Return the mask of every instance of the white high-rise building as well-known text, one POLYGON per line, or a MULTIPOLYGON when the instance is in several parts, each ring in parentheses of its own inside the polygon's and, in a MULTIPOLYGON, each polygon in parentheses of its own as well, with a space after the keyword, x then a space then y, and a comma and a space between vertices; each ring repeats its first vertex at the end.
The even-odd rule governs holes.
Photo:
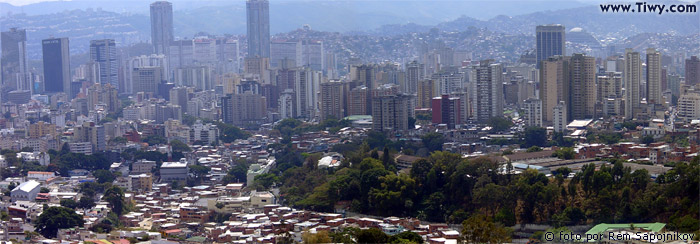
POLYGON ((553 110, 554 114, 553 118, 554 122, 554 131, 557 132, 565 132, 567 124, 568 119, 567 116, 567 107, 565 102, 564 101, 560 101, 554 108, 553 110))
POLYGON ((530 127, 534 126, 538 127, 542 127, 542 101, 538 99, 534 98, 529 98, 523 103, 524 107, 524 121, 526 126, 530 127))
POLYGON ((281 119, 290 118, 294 118, 294 91, 291 89, 286 89, 280 94, 279 101, 279 109, 280 117, 281 119))
POLYGON ((472 67, 472 78, 474 99, 474 114, 477 120, 482 123, 488 122, 489 118, 503 116, 503 80, 502 67, 501 65, 490 60, 485 60, 480 62, 480 64, 472 67))

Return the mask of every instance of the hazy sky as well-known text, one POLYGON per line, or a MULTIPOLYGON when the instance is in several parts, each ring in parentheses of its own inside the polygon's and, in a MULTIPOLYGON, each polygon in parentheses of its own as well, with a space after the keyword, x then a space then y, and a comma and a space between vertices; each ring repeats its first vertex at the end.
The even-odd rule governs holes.
MULTIPOLYGON (((62 1, 60 0, 0 0, 0 2, 10 3, 11 4, 16 6, 20 6, 39 2, 56 1, 62 1)), ((567 0, 570 1, 574 1, 591 3, 602 2, 610 2, 607 0, 567 0)), ((156 0, 131 0, 129 1, 142 2, 152 2, 156 0)), ((120 1, 118 0, 90 0, 93 1, 107 2, 116 1, 120 1)), ((635 0, 621 0, 624 1, 637 1, 635 0)), ((560 0, 551 0, 554 1, 562 1, 560 0)), ((71 1, 69 0, 61 0, 64 1, 71 1)), ((290 0, 282 0, 285 1, 292 1, 290 0)), ((504 0, 507 1, 514 1, 512 0, 504 0)), ((197 1, 195 0, 188 0, 191 1, 197 1)), ((687 1, 693 1, 691 0, 684 0, 687 1)), ((380 0, 383 1, 388 1, 386 0, 380 0)), ((430 1, 435 1, 433 0, 427 0, 430 1)), ((224 1, 226 0, 221 0, 224 1)), ((242 1, 244 0, 239 0, 242 1)), ((324 0, 319 0, 322 1, 324 0)))

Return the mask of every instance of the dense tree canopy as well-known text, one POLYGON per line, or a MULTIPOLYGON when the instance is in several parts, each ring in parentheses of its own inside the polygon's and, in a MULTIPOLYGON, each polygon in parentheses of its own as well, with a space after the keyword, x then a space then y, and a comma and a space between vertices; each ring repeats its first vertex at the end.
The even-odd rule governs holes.
POLYGON ((35 224, 35 230, 42 235, 47 238, 52 238, 56 237, 59 229, 63 229, 75 227, 82 227, 84 223, 82 216, 76 213, 73 209, 64 207, 50 207, 44 210, 40 216, 36 219, 35 224))

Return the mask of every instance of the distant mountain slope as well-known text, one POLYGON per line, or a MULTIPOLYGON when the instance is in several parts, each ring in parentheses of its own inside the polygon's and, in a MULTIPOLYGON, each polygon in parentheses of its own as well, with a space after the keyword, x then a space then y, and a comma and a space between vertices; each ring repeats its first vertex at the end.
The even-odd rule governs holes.
MULTIPOLYGON (((650 13, 602 13, 598 5, 561 10, 539 12, 511 17, 505 16, 498 16, 487 21, 483 21, 468 17, 462 17, 456 20, 439 24, 438 27, 444 30, 451 31, 466 30, 469 26, 473 26, 506 33, 517 34, 533 34, 536 25, 557 23, 565 25, 568 30, 574 27, 580 27, 600 38, 611 37, 622 38, 642 33, 674 33, 686 35, 700 32, 700 13, 665 13, 661 15, 650 13)), ((688 4, 684 2, 669 1, 665 4, 681 3, 688 4)))

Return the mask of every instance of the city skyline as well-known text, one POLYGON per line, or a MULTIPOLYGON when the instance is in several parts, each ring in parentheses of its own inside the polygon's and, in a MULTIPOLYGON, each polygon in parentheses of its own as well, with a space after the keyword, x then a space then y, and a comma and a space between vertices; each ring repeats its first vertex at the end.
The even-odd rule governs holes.
MULTIPOLYGON (((656 243, 689 243, 700 238, 700 155, 700 23, 695 24, 696 4, 676 3, 670 6, 653 3, 606 3, 517 15, 521 12, 541 8, 541 2, 506 2, 480 5, 482 13, 509 12, 483 21, 464 16, 427 25, 410 24, 395 13, 426 20, 447 1, 308 1, 244 0, 228 6, 198 7, 198 3, 158 0, 132 6, 148 13, 77 10, 45 15, 9 14, 0 9, 0 18, 10 29, 0 31, 0 191, 4 196, 0 201, 0 241, 35 243, 79 242, 84 243, 410 243, 423 244, 603 242, 618 244, 651 240, 641 235, 664 238, 656 243), (489 8, 506 3, 498 12, 489 8)), ((455 7, 443 10, 442 18, 450 18, 464 3, 454 1, 455 7)), ((61 2, 54 6, 84 6, 89 3, 61 2)))

